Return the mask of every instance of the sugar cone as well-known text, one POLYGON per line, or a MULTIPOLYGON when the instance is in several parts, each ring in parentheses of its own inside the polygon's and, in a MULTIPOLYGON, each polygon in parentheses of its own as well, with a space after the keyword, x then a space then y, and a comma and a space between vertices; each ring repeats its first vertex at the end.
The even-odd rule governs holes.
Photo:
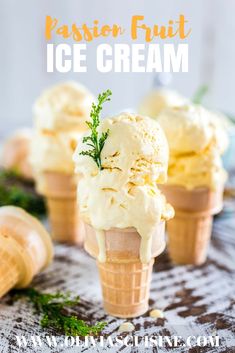
POLYGON ((142 264, 141 262, 119 263, 103 263, 97 262, 98 264, 104 303, 104 308, 109 315, 125 318, 139 316, 145 313, 148 309, 149 292, 152 273, 153 259, 147 264, 142 264))
POLYGON ((188 190, 179 186, 162 185, 160 188, 165 195, 167 199, 175 209, 175 217, 167 222, 168 242, 168 247, 170 256, 173 262, 177 264, 190 264, 199 265, 205 262, 212 229, 213 215, 221 211, 223 203, 223 188, 221 187, 214 192, 205 187, 188 190))
POLYGON ((78 211, 76 194, 77 186, 77 177, 73 175, 68 175, 60 173, 46 172, 37 177, 37 188, 38 192, 45 196, 47 201, 47 206, 49 214, 49 219, 53 238, 59 242, 65 242, 75 244, 82 244, 84 237, 84 226, 79 216, 79 211, 78 211))
POLYGON ((16 242, 9 238, 0 234, 0 298, 12 288, 16 286, 22 279, 24 271, 24 264, 21 257, 19 249, 16 244, 16 242))
POLYGON ((152 240, 151 255, 152 257, 149 263, 143 264, 140 260, 139 254, 141 238, 135 229, 131 228, 123 229, 113 229, 109 231, 104 231, 106 251, 106 262, 99 261, 99 251, 95 232, 92 227, 86 225, 85 249, 89 254, 98 259, 97 264, 99 271, 103 296, 104 308, 108 314, 123 318, 137 317, 145 313, 148 309, 149 291, 152 273, 153 259, 163 251, 165 247, 165 240, 164 235, 165 223, 161 222, 156 230, 152 240))
POLYGON ((210 239, 211 233, 213 216, 212 216, 210 211, 198 212, 184 212, 175 210, 175 218, 167 222, 168 240, 168 247, 170 256, 174 263, 179 264, 190 264, 199 265, 205 262, 207 254, 207 251, 210 239))
POLYGON ((52 244, 49 236, 42 225, 33 217, 21 209, 13 206, 0 207, 0 292, 0 298, 12 288, 16 287, 21 288, 27 286, 32 281, 33 277, 49 264, 52 258, 53 254, 52 244))
POLYGON ((222 210, 223 204, 223 194, 224 186, 222 185, 218 187, 216 191, 213 191, 206 187, 200 187, 190 190, 189 190, 182 186, 166 185, 159 185, 160 190, 164 193, 168 202, 176 209, 177 209, 189 212, 200 212, 210 210, 213 215, 218 213, 222 210))

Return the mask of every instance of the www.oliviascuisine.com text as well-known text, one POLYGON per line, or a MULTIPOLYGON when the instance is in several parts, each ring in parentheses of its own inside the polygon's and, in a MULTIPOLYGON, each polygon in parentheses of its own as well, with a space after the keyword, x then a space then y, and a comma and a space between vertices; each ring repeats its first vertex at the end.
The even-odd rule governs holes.
POLYGON ((168 336, 152 335, 143 337, 130 335, 111 337, 113 336, 101 336, 96 338, 92 336, 81 337, 77 336, 76 337, 70 336, 61 337, 53 336, 48 336, 42 337, 33 335, 35 336, 16 336, 16 342, 19 347, 40 347, 47 346, 52 348, 57 347, 97 347, 95 346, 104 347, 146 347, 144 348, 153 347, 197 347, 195 346, 204 347, 219 347, 220 343, 220 336, 189 336, 185 338, 181 336, 168 336))

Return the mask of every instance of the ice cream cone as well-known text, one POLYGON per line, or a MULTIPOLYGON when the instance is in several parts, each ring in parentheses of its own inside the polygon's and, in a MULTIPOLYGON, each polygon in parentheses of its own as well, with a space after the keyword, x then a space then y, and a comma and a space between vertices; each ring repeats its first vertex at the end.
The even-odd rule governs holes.
POLYGON ((205 262, 207 254, 207 251, 210 239, 212 226, 213 217, 210 210, 202 212, 184 212, 176 210, 174 219, 169 221, 167 225, 168 237, 168 247, 170 256, 174 263, 179 264, 190 264, 199 265, 205 262))
POLYGON ((148 309, 149 291, 152 273, 153 259, 147 264, 143 264, 139 261, 135 262, 107 263, 102 263, 98 262, 98 265, 103 294, 104 306, 105 311, 111 315, 124 318, 140 316, 145 313, 148 309))
POLYGON ((198 187, 191 190, 187 189, 183 186, 167 185, 159 185, 160 190, 163 192, 167 200, 172 204, 174 208, 189 212, 198 212, 210 210, 213 215, 218 213, 222 210, 223 204, 223 192, 224 188, 222 184, 215 192, 211 190, 207 187, 198 187))
POLYGON ((0 298, 12 288, 16 286, 21 279, 23 273, 24 267, 23 261, 22 261, 20 253, 15 241, 8 237, 0 235, 0 264, 1 262, 0 271, 0 298))
POLYGON ((0 298, 12 288, 16 287, 21 288, 27 286, 32 280, 35 275, 39 273, 42 269, 48 265, 52 258, 53 253, 52 244, 49 235, 41 224, 34 218, 20 208, 9 206, 0 208, 0 298))
POLYGON ((161 189, 170 203, 171 203, 175 210, 175 217, 167 222, 168 242, 168 247, 170 256, 173 262, 177 264, 190 264, 199 265, 205 262, 207 254, 207 250, 211 235, 213 216, 221 211, 223 203, 223 188, 221 187, 216 190, 218 191, 213 191, 205 187, 196 188, 192 190, 188 190, 182 186, 161 185, 161 189))
POLYGON ((165 240, 164 235, 165 223, 161 222, 156 229, 152 239, 151 254, 151 260, 145 264, 140 261, 140 251, 141 237, 134 228, 118 229, 113 229, 108 231, 104 231, 106 255, 106 261, 102 262, 99 258, 99 247, 94 229, 90 226, 86 225, 85 249, 89 254, 97 259, 97 264, 99 271, 103 296, 104 308, 108 314, 122 318, 135 317, 144 314, 148 309, 149 291, 151 279, 154 257, 159 255, 165 249, 165 240))
POLYGON ((37 177, 37 191, 46 197, 50 223, 53 237, 56 241, 78 244, 82 244, 84 237, 84 226, 79 216, 76 198, 77 177, 73 175, 68 175, 60 173, 50 172, 46 172, 37 177))

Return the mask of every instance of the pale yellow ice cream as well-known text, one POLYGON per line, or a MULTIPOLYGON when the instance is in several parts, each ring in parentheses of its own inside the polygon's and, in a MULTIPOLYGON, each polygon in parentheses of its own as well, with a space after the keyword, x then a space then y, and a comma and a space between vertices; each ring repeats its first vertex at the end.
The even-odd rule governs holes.
POLYGON ((111 118, 104 119, 99 126, 99 133, 109 130, 109 134, 101 154, 101 158, 103 170, 99 170, 93 159, 88 156, 78 154, 87 149, 86 145, 80 140, 74 155, 74 160, 76 164, 76 171, 81 177, 78 190, 78 200, 81 216, 96 229, 99 236, 99 243, 102 244, 102 230, 108 230, 112 228, 121 228, 134 227, 142 237, 142 251, 140 256, 143 262, 148 262, 150 255, 148 250, 151 243, 151 237, 158 223, 162 220, 167 220, 173 216, 173 209, 166 201, 164 196, 158 188, 157 184, 166 182, 168 161, 168 145, 164 134, 158 123, 149 118, 137 115, 122 113, 121 115, 111 118))
POLYGON ((49 171, 70 174, 74 174, 74 164, 72 157, 74 151, 77 144, 77 141, 87 128, 85 121, 90 119, 89 116, 92 104, 95 100, 89 91, 83 86, 73 82, 63 83, 46 90, 36 102, 34 107, 35 121, 36 128, 31 148, 31 155, 30 160, 36 175, 45 171, 49 171))
POLYGON ((66 82, 54 86, 44 91, 42 95, 39 97, 34 106, 34 112, 36 127, 39 130, 50 130, 54 131, 63 130, 86 130, 87 128, 85 121, 89 118, 92 102, 96 101, 95 100, 92 94, 83 86, 75 82, 66 82))
POLYGON ((31 155, 30 159, 33 166, 35 172, 41 172, 45 171, 58 172, 69 174, 73 174, 75 166, 72 158, 78 139, 82 136, 84 132, 74 131, 59 132, 47 131, 37 131, 34 135, 34 139, 31 145, 31 155))
POLYGON ((189 104, 181 107, 177 107, 165 109, 160 115, 158 121, 165 133, 168 140, 170 150, 170 154, 168 174, 168 184, 177 185, 181 185, 189 189, 201 186, 206 186, 214 190, 220 185, 224 183, 226 179, 226 173, 222 165, 221 155, 227 147, 228 143, 228 138, 217 117, 211 112, 198 105, 189 104))
POLYGON ((181 106, 187 103, 188 100, 177 92, 172 90, 161 88, 163 89, 156 89, 152 91, 145 97, 144 98, 139 107, 139 113, 153 118, 157 118, 158 116, 165 108, 177 106, 181 106))

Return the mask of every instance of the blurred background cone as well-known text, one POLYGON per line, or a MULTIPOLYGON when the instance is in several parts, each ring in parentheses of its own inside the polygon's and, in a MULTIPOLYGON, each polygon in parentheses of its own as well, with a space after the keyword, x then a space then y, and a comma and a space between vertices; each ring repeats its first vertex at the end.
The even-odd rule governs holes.
POLYGON ((97 259, 97 264, 99 272, 103 296, 104 309, 107 313, 113 316, 124 318, 136 317, 145 313, 148 309, 148 305, 150 285, 152 274, 152 269, 155 257, 162 253, 165 247, 165 236, 164 238, 165 223, 161 222, 157 227, 153 236, 152 241, 151 253, 152 257, 149 263, 143 264, 140 260, 140 249, 141 237, 134 228, 118 229, 112 229, 108 231, 103 231, 106 250, 106 262, 100 261, 99 250, 95 231, 92 227, 86 224, 85 249, 89 254, 97 259))
POLYGON ((84 225, 79 216, 76 197, 77 195, 77 177, 74 175, 69 175, 61 173, 51 172, 45 172, 38 176, 37 185, 37 189, 39 193, 43 195, 46 199, 49 216, 49 220, 53 239, 59 242, 62 242, 74 244, 82 244, 84 239, 84 225))
POLYGON ((161 185, 160 188, 165 195, 167 200, 174 207, 175 213, 175 217, 167 222, 168 244, 169 255, 170 255, 172 261, 177 264, 189 264, 200 265, 206 261, 208 247, 212 231, 213 216, 221 211, 223 206, 223 188, 222 186, 215 191, 212 191, 208 188, 204 187, 196 188, 192 190, 187 190, 186 188, 179 186, 161 185))

